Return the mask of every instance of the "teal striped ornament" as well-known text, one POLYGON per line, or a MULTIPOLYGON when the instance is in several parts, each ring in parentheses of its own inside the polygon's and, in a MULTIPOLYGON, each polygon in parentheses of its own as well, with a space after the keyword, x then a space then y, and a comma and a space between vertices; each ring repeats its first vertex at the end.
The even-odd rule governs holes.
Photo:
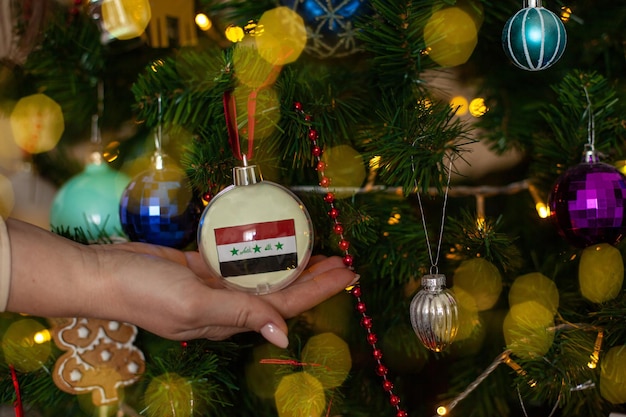
POLYGON ((526 7, 520 10, 507 21, 502 32, 502 42, 504 51, 513 64, 522 69, 530 71, 537 71, 545 69, 551 66, 559 60, 563 54, 567 43, 567 36, 564 25, 558 16, 545 8, 539 7, 526 7))

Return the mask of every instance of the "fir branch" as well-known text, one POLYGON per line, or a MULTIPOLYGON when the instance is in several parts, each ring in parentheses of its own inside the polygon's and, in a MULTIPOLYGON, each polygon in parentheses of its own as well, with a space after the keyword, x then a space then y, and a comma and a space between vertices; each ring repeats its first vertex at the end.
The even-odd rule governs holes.
POLYGON ((433 186, 441 191, 446 181, 448 168, 445 161, 449 159, 453 160, 462 155, 464 145, 474 141, 466 137, 466 128, 458 119, 454 118, 454 110, 444 103, 431 104, 416 100, 410 96, 401 98, 397 97, 383 97, 376 127, 376 134, 372 133, 372 139, 363 145, 365 149, 364 158, 371 159, 379 156, 379 177, 386 185, 401 185, 406 196, 417 187, 422 192, 433 186))

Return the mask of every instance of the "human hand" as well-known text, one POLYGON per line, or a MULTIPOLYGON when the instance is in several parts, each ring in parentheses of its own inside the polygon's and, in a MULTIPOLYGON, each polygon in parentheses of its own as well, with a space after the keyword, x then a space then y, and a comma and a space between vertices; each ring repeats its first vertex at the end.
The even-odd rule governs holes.
MULTIPOLYGON (((132 281, 124 278, 127 274, 117 272, 113 275, 118 278, 111 291, 123 290, 119 296, 123 303, 115 309, 129 321, 149 331, 169 339, 184 340, 203 338, 215 340, 223 340, 237 333, 252 331, 260 332, 267 340, 281 347, 287 347, 286 325, 284 319, 293 317, 309 309, 342 290, 355 281, 356 275, 347 268, 339 257, 313 256, 304 272, 288 287, 276 292, 259 296, 224 288, 222 278, 213 276, 198 252, 183 252, 168 248, 138 243, 127 243, 100 247, 103 255, 134 253, 127 265, 140 273, 132 281)), ((110 264, 107 259, 101 264, 110 264)))

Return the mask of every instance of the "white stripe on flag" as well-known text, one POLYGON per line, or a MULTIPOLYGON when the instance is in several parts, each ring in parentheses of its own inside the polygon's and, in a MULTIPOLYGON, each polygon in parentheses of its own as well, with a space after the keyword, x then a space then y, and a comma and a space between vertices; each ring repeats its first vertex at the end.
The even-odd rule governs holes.
POLYGON ((276 256, 296 252, 296 236, 286 236, 284 237, 268 239, 255 241, 218 245, 217 248, 219 262, 223 262, 236 261, 263 257, 276 256))

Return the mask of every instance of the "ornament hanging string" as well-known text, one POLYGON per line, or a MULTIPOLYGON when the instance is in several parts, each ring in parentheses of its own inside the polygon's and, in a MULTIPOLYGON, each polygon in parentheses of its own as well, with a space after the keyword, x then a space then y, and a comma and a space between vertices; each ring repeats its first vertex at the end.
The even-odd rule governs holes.
MULTIPOLYGON (((418 186, 417 180, 414 180, 414 183, 419 206, 422 223, 424 231, 429 258, 431 263, 430 270, 430 274, 438 274, 438 264, 442 242, 445 220, 446 210, 451 178, 452 160, 451 158, 448 168, 446 188, 444 194, 441 222, 437 246, 437 251, 434 258, 433 255, 427 228, 423 206, 418 186)), ((416 169, 413 158, 411 155, 411 165, 412 171, 414 174, 416 169)), ((420 138, 413 142, 413 146, 415 146, 415 142, 420 138)))
POLYGON ((15 417, 24 417, 24 413, 20 390, 19 383, 15 369, 13 365, 9 365, 10 369, 11 375, 12 380, 16 396, 16 399, 13 404, 15 412, 15 417))
POLYGON ((583 86, 583 90, 585 94, 587 103, 588 121, 588 145, 591 152, 595 152, 595 121, 591 102, 587 88, 583 86))

